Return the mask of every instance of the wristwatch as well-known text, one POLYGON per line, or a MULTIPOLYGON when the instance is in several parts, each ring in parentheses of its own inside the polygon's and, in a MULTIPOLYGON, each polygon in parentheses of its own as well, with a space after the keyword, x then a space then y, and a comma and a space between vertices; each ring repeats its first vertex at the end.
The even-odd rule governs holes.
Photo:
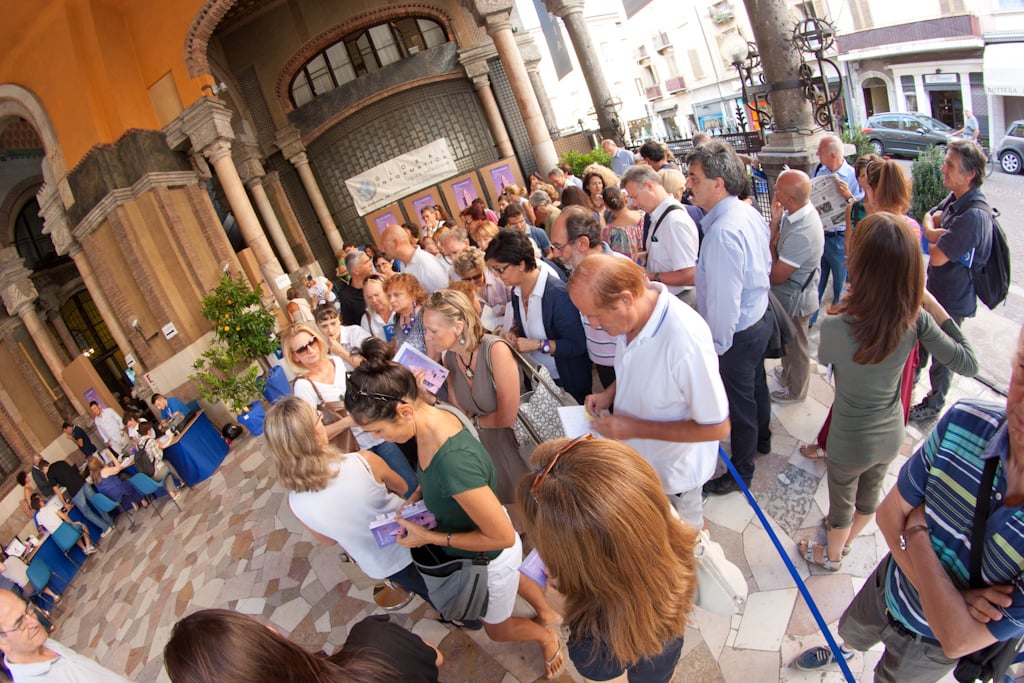
POLYGON ((914 531, 922 530, 928 532, 928 526, 918 524, 907 528, 900 532, 899 537, 899 545, 901 550, 906 551, 907 549, 907 537, 914 531))
POLYGON ((542 339, 539 349, 542 353, 550 355, 552 349, 550 341, 547 339, 542 339))
POLYGON ((855 200, 855 199, 852 195, 846 199, 846 203, 849 204, 853 203, 855 200))

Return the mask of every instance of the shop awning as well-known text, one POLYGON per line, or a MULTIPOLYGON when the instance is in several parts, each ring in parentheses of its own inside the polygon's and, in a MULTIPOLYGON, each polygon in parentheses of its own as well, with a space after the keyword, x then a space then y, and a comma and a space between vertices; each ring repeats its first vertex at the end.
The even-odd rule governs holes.
POLYGON ((1024 43, 1002 43, 985 46, 983 67, 985 93, 1003 96, 1024 96, 1024 43))

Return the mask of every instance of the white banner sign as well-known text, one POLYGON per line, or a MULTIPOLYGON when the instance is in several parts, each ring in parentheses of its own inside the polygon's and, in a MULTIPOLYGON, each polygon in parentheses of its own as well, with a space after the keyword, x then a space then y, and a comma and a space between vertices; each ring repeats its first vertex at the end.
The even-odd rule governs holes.
POLYGON ((433 185, 456 174, 457 170, 446 139, 442 138, 427 145, 387 161, 345 181, 358 213, 362 216, 426 187, 433 185))

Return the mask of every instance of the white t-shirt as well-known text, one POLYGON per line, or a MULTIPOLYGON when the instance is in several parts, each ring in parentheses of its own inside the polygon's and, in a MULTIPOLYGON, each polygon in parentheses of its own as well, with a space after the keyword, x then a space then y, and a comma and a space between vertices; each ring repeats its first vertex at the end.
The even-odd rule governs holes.
MULTIPOLYGON (((676 209, 665 215, 668 206, 680 204, 671 196, 660 203, 651 214, 651 229, 648 239, 649 243, 646 270, 650 273, 670 272, 696 266, 699 244, 699 236, 696 226, 685 209, 676 209), (662 219, 655 232, 655 225, 662 219)), ((684 286, 666 285, 670 293, 678 295, 682 292, 693 288, 693 286, 684 286)))
MULTIPOLYGON (((669 293, 662 283, 650 283, 649 287, 659 290, 659 297, 652 315, 638 336, 627 345, 625 334, 617 338, 615 367, 616 377, 615 414, 655 421, 695 420, 699 424, 719 424, 729 416, 728 403, 718 368, 718 359, 708 326, 698 313, 669 293)), ((711 478, 717 463, 718 442, 681 443, 648 439, 631 439, 626 442, 651 464, 658 473, 666 494, 675 494, 695 489, 711 478)))
POLYGON ((53 534, 64 522, 60 517, 54 505, 47 504, 35 513, 35 519, 37 526, 41 526, 45 528, 49 534, 53 534))
MULTIPOLYGON (((295 381, 293 391, 294 395, 306 401, 315 408, 319 402, 316 391, 317 389, 324 402, 343 402, 345 393, 345 364, 338 356, 328 355, 335 366, 334 384, 315 382, 316 390, 312 386, 313 382, 307 378, 301 378, 295 381)), ((383 442, 382 438, 378 440, 358 427, 352 426, 352 433, 361 448, 369 449, 383 442)))
POLYGON ((315 298, 318 304, 325 302, 334 302, 337 298, 333 291, 333 287, 329 280, 323 276, 315 277, 312 287, 307 285, 307 292, 311 298, 315 298))
POLYGON ((414 252, 408 264, 403 263, 403 272, 414 275, 429 294, 448 287, 449 281, 448 271, 430 254, 418 248, 414 252))
MULTIPOLYGON (((350 353, 358 352, 362 342, 372 336, 363 327, 356 325, 342 325, 339 329, 339 343, 350 353)), ((355 369, 344 361, 342 361, 347 371, 355 369)))
POLYGON ((387 490, 385 486, 375 480, 368 464, 359 453, 350 453, 337 465, 336 474, 323 490, 315 492, 289 492, 289 504, 293 512, 302 523, 317 533, 334 539, 358 564, 367 575, 375 579, 384 579, 400 571, 411 562, 410 550, 397 544, 382 548, 378 547, 368 526, 379 516, 398 511, 404 500, 387 490))

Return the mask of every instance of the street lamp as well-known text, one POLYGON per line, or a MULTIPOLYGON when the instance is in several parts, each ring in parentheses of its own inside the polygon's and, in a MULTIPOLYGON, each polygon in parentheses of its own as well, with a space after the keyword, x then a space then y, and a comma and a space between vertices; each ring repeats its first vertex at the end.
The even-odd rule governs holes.
MULTIPOLYGON (((763 145, 765 141, 764 132, 765 127, 770 125, 772 117, 770 111, 760 109, 756 100, 752 103, 750 99, 751 93, 756 98, 759 93, 764 90, 764 84, 754 84, 754 70, 760 66, 760 57, 755 43, 746 41, 736 32, 726 37, 722 45, 722 50, 738 73, 741 87, 744 106, 757 113, 759 126, 757 130, 763 145)), ((738 121, 745 132, 745 116, 738 121)), ((738 107, 738 112, 743 111, 738 107)))

